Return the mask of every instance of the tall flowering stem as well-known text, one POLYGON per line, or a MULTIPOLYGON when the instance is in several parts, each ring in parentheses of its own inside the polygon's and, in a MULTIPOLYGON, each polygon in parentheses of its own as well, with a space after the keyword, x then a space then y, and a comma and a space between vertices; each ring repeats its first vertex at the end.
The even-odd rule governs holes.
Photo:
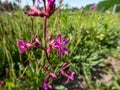
POLYGON ((34 28, 34 17, 31 17, 32 27, 32 32, 34 28))
MULTIPOLYGON (((22 54, 26 52, 26 50, 32 50, 32 48, 36 48, 40 49, 45 53, 48 64, 47 62, 46 64, 44 59, 42 66, 41 64, 39 65, 43 67, 41 68, 46 72, 46 76, 44 81, 42 85, 41 85, 44 90, 47 90, 52 89, 52 86, 49 81, 51 79, 57 78, 57 75, 56 74, 58 70, 61 74, 62 75, 66 77, 67 79, 66 83, 67 83, 71 80, 73 80, 75 72, 74 71, 70 72, 66 69, 69 68, 70 64, 68 62, 64 62, 61 68, 60 69, 59 71, 57 67, 56 69, 53 64, 55 63, 51 63, 51 57, 50 59, 49 54, 52 54, 52 52, 55 48, 57 50, 57 54, 61 59, 64 54, 68 54, 68 48, 67 50, 66 45, 69 41, 69 39, 67 38, 63 39, 62 36, 62 34, 58 34, 56 38, 54 39, 53 40, 52 35, 49 35, 47 40, 47 19, 51 18, 49 17, 60 7, 56 8, 55 4, 55 0, 42 0, 44 4, 44 9, 43 11, 33 6, 30 7, 31 11, 29 12, 24 13, 28 16, 33 16, 31 17, 32 23, 32 31, 33 29, 33 23, 34 25, 33 20, 35 16, 37 16, 43 18, 44 21, 43 26, 43 41, 41 44, 40 38, 35 35, 32 36, 32 42, 21 40, 19 41, 17 45, 21 48, 20 53, 22 54)), ((41 1, 39 0, 38 0, 39 2, 41 1)), ((62 3, 62 0, 61 1, 62 3)))
MULTIPOLYGON (((44 47, 46 48, 46 39, 47 41, 46 37, 47 31, 46 25, 47 27, 47 18, 48 17, 44 16, 44 25, 43 26, 44 30, 43 34, 44 40, 44 47)), ((51 65, 50 59, 47 52, 47 48, 46 50, 45 48, 46 59, 47 58, 49 64, 53 69, 52 63, 51 65)), ((45 62, 44 60, 43 62, 45 62)))

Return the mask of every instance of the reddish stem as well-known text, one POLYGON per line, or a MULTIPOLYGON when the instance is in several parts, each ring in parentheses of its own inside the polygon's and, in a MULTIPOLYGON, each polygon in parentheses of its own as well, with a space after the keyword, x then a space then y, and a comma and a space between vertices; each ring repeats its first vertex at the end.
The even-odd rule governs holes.
MULTIPOLYGON (((44 30, 43 34, 44 40, 44 46, 46 49, 46 35, 47 31, 46 27, 47 23, 47 17, 45 15, 44 20, 44 30)), ((48 61, 48 62, 53 69, 52 63, 51 65, 50 60, 50 59, 47 53, 47 49, 43 50, 45 51, 46 57, 48 61)), ((45 62, 44 61, 44 63, 45 63, 45 62)))
POLYGON ((47 21, 47 17, 45 15, 44 20, 44 30, 43 34, 44 40, 44 46, 46 49, 46 27, 47 21))

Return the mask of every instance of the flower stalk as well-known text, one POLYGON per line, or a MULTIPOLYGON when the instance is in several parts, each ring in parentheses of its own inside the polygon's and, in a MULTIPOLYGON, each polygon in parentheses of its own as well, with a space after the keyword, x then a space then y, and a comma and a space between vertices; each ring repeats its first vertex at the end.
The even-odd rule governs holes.
POLYGON ((47 24, 47 19, 45 15, 44 17, 44 27, 43 25, 44 29, 43 35, 44 39, 44 46, 46 49, 46 30, 47 32, 46 28, 47 24))

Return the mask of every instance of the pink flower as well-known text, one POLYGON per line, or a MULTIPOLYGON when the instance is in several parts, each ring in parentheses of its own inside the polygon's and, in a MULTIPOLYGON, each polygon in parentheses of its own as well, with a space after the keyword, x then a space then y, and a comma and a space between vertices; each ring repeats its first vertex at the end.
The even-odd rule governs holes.
POLYGON ((60 56, 61 57, 63 53, 66 54, 68 54, 68 50, 65 46, 69 41, 69 39, 67 38, 62 41, 62 35, 60 33, 57 37, 57 39, 51 44, 52 48, 57 48, 58 50, 58 56, 60 56))
POLYGON ((32 43, 26 42, 26 47, 29 51, 34 45, 32 43))
POLYGON ((31 43, 27 42, 20 40, 22 41, 18 41, 17 45, 20 47, 21 47, 20 53, 23 54, 27 49, 30 50, 33 46, 31 43))
POLYGON ((19 41, 17 45, 20 47, 21 47, 20 53, 23 54, 26 50, 26 43, 23 41, 19 41))
POLYGON ((34 41, 33 44, 33 45, 37 47, 37 46, 41 46, 41 43, 39 39, 36 35, 33 35, 32 37, 34 41))
POLYGON ((61 74, 65 76, 66 78, 67 76, 67 81, 65 83, 67 84, 69 81, 74 79, 75 72, 73 71, 69 74, 65 69, 69 67, 69 63, 65 62, 60 70, 61 74))
POLYGON ((42 88, 44 88, 44 90, 47 90, 52 89, 52 85, 47 83, 49 82, 47 80, 43 82, 45 83, 42 84, 42 88))
POLYGON ((53 78, 57 78, 56 74, 50 72, 49 75, 53 78))
POLYGON ((48 3, 47 8, 48 6, 51 10, 55 8, 55 0, 48 0, 48 3))
POLYGON ((56 74, 52 73, 48 73, 42 85, 42 88, 44 88, 44 90, 47 90, 52 89, 52 85, 50 83, 49 85, 49 80, 52 76, 52 78, 56 78, 57 77, 56 74))
POLYGON ((96 9, 97 7, 96 3, 95 5, 94 3, 92 6, 92 9, 96 9))
POLYGON ((48 16, 48 17, 52 15, 52 13, 56 10, 55 5, 55 0, 48 0, 48 5, 46 7, 46 13, 48 16))
POLYGON ((29 12, 25 12, 26 15, 31 16, 38 16, 42 17, 46 16, 46 14, 40 10, 33 6, 30 6, 31 11, 29 12))
MULTIPOLYGON (((48 0, 48 3, 46 7, 46 11, 45 9, 42 11, 35 7, 31 6, 30 7, 31 11, 29 12, 25 12, 26 15, 31 16, 38 16, 42 17, 46 16, 47 18, 51 16, 56 9, 55 6, 55 0, 48 0)), ((38 3, 40 3, 40 0, 38 0, 38 3)), ((45 3, 44 0, 43 2, 45 3)))
POLYGON ((47 49, 47 54, 50 54, 52 50, 52 47, 49 45, 47 49))

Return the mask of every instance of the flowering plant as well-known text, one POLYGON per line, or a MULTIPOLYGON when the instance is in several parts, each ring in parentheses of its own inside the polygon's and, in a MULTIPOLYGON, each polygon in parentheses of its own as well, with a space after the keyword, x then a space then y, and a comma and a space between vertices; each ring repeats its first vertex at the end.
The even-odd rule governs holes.
MULTIPOLYGON (((47 21, 50 17, 57 9, 55 4, 55 0, 43 0, 44 6, 44 10, 40 10, 37 8, 32 6, 30 7, 31 11, 27 12, 24 13, 28 16, 33 16, 42 17, 44 19, 43 30, 43 41, 39 39, 39 37, 35 35, 32 36, 33 41, 32 42, 28 41, 20 40, 18 41, 18 45, 21 49, 20 52, 21 54, 25 53, 26 50, 32 50, 32 48, 36 48, 40 49, 45 53, 47 61, 48 61, 48 63, 44 63, 46 62, 45 60, 42 62, 45 62, 41 64, 42 70, 45 71, 46 76, 45 79, 41 85, 42 88, 44 88, 44 90, 47 90, 52 89, 52 85, 49 83, 50 79, 58 78, 57 77, 57 75, 58 71, 62 75, 66 77, 67 77, 67 79, 66 83, 70 82, 69 81, 69 80, 73 80, 75 72, 73 70, 70 74, 68 71, 64 70, 71 65, 67 62, 64 62, 60 61, 63 63, 62 67, 58 70, 56 72, 56 67, 55 67, 52 62, 51 64, 51 60, 49 56, 51 53, 52 55, 52 51, 56 49, 57 49, 57 53, 58 57, 62 58, 63 54, 68 54, 68 50, 65 46, 69 41, 69 39, 67 38, 63 40, 62 39, 62 34, 58 34, 56 39, 53 39, 52 35, 49 35, 48 37, 48 41, 47 38, 47 21)), ((37 1, 40 3, 40 0, 37 1)))

